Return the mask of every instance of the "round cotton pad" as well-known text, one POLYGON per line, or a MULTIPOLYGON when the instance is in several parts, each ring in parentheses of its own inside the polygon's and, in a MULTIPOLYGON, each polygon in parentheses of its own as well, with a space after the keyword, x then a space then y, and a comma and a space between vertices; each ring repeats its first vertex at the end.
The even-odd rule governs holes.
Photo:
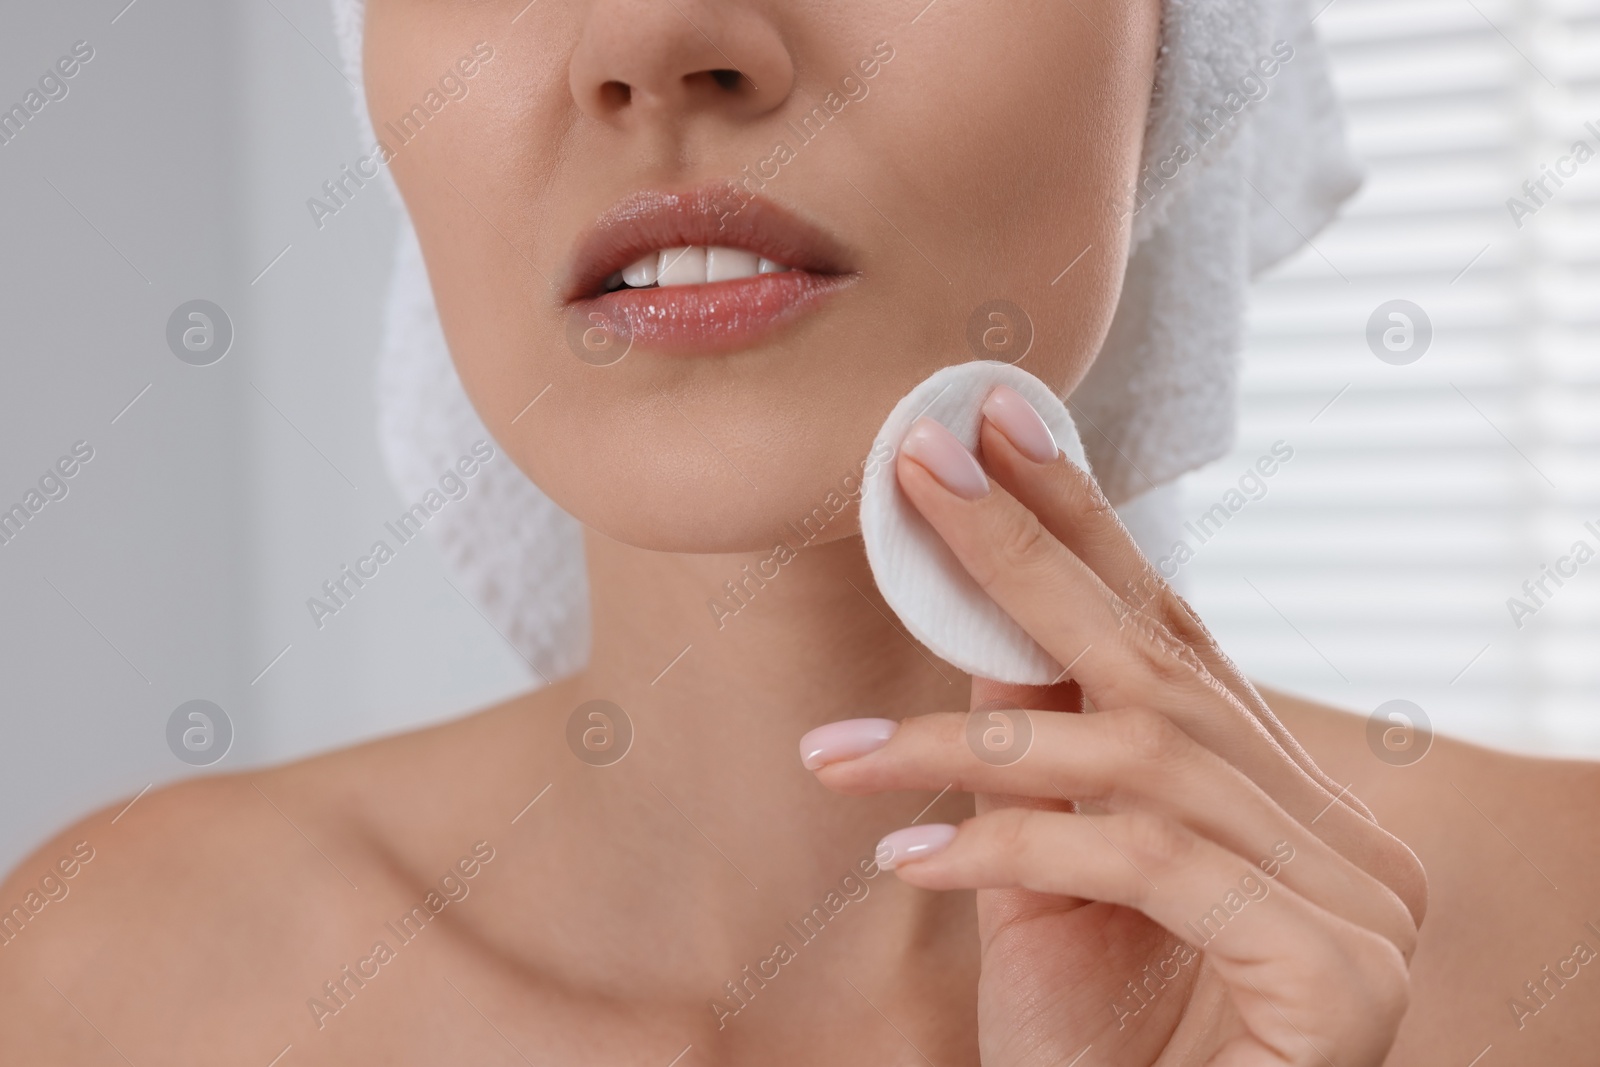
MULTIPOLYGON (((965 672, 1010 684, 1043 685, 1056 681, 1064 669, 979 587, 940 537, 902 493, 893 464, 874 464, 864 481, 859 517, 869 563, 880 592, 908 630, 932 652, 965 672)), ((943 368, 918 385, 894 407, 876 438, 873 455, 895 451, 914 421, 925 414, 948 429, 970 450, 976 452, 982 420, 981 406, 995 386, 1007 385, 1028 400, 1040 414, 1066 458, 1084 470, 1089 469, 1076 427, 1065 405, 1044 382, 1012 365, 979 360, 943 368)))

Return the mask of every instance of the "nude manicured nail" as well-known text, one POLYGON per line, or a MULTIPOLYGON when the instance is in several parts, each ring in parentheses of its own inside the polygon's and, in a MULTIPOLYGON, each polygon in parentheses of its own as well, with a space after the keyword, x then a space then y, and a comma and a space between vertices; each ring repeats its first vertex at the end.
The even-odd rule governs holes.
POLYGON ((892 832, 879 841, 875 854, 875 861, 878 867, 885 870, 892 870, 907 863, 926 858, 943 850, 956 836, 958 827, 947 824, 929 824, 921 826, 913 826, 892 832))
POLYGON ((879 718, 862 718, 834 722, 809 731, 801 738, 800 749, 803 766, 813 771, 832 763, 861 757, 881 748, 889 741, 898 727, 898 721, 879 718))
POLYGON ((1003 385, 995 388, 982 405, 982 412, 1018 450, 1036 463, 1052 463, 1059 454, 1059 449, 1049 428, 1037 411, 1024 397, 1009 387, 1003 385))
POLYGON ((931 418, 923 417, 916 421, 901 442, 901 451, 926 468, 948 490, 965 499, 974 500, 986 496, 990 489, 987 477, 975 458, 949 430, 931 418))

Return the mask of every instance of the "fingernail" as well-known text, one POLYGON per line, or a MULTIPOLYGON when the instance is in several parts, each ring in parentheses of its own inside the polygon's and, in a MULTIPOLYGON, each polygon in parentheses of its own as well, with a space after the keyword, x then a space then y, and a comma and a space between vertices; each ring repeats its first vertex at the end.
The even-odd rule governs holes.
POLYGON ((986 496, 990 490, 987 477, 975 458, 949 430, 931 418, 921 417, 913 425, 900 444, 902 452, 928 469, 946 489, 965 499, 974 500, 986 496))
POLYGON ((1037 411, 1024 397, 1009 387, 1002 385, 992 391, 982 406, 982 412, 1007 438, 1021 452, 1036 463, 1052 463, 1060 453, 1050 429, 1037 411))
POLYGON ((956 836, 958 827, 947 824, 929 824, 920 826, 913 826, 892 832, 879 841, 875 854, 875 861, 878 867, 884 870, 892 870, 899 866, 934 855, 943 850, 956 836))
POLYGON ((859 718, 830 723, 810 731, 801 738, 800 749, 803 765, 811 771, 833 763, 863 756, 884 747, 898 727, 897 721, 879 718, 859 718))

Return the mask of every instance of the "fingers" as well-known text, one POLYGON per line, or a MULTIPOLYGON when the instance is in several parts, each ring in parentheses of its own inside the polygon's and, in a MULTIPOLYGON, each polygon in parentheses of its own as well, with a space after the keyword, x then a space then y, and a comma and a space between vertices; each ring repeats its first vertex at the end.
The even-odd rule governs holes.
MULTIPOLYGON (((1002 488, 991 484, 984 495, 971 500, 948 488, 920 460, 943 464, 946 456, 924 448, 915 427, 902 446, 898 470, 901 486, 981 587, 1078 681, 1090 701, 1103 710, 1137 706, 1161 708, 1197 740, 1227 755, 1274 796, 1287 795, 1296 815, 1310 821, 1326 804, 1330 795, 1285 755, 1261 721, 1245 713, 1228 691, 1207 672, 1195 652, 1149 616, 1130 611, 1083 561, 1046 530, 1040 519, 1002 488)), ((961 491, 970 492, 975 480, 968 473, 959 481, 947 474, 961 491)), ((921 430, 929 436, 948 433, 941 428, 921 430)), ((1069 466, 1058 460, 1057 472, 1069 466)))
MULTIPOLYGON (((1218 646, 1190 608, 1149 564, 1090 476, 1064 459, 1038 463, 1039 449, 1021 447, 1010 437, 1014 416, 1007 421, 988 420, 981 431, 984 460, 993 478, 1113 591, 1120 591, 1128 612, 1151 615, 1194 653, 1205 672, 1225 686, 1235 698, 1230 702, 1165 708, 1186 732, 1217 753, 1224 754, 1291 814, 1365 871, 1388 882, 1405 901, 1416 923, 1425 910, 1425 884, 1414 856, 1387 833, 1372 834, 1375 819, 1364 804, 1322 772, 1218 646)), ((1027 403, 1016 394, 1012 406, 1027 403)))
POLYGON ((1274 874, 1318 906, 1387 937, 1408 959, 1415 946, 1418 929, 1396 894, 1292 818, 1242 772, 1190 738, 1159 713, 1140 709, 1084 715, 1017 712, 1031 728, 1030 740, 1014 761, 1001 765, 980 758, 968 726, 985 727, 986 721, 954 713, 907 718, 888 736, 880 730, 885 720, 851 720, 814 730, 806 742, 808 762, 825 786, 849 794, 954 788, 969 792, 1072 801, 1114 814, 1141 811, 1169 819, 1234 854, 1270 863, 1274 874))
POLYGON ((1087 566, 1044 529, 1039 520, 1004 489, 969 471, 955 458, 957 451, 976 469, 976 464, 944 428, 924 418, 915 424, 901 445, 897 472, 902 489, 941 536, 975 581, 1081 684, 1096 706, 1133 702, 1136 697, 1148 697, 1153 683, 1158 683, 1171 698, 1194 697, 1212 685, 1193 653, 1143 616, 1128 616, 1124 605, 1087 566))
MULTIPOLYGON (((1174 636, 1194 650, 1207 671, 1239 697, 1242 708, 1259 719, 1284 753, 1332 795, 1340 792, 1268 708, 1251 683, 1223 653, 1201 620, 1146 558, 1091 476, 1071 463, 1048 455, 1033 442, 1043 422, 1018 413, 1027 403, 1019 394, 1001 387, 985 403, 980 445, 986 469, 1069 551, 1083 561, 1132 611, 1145 612, 1161 622, 1174 636)), ((1369 819, 1371 815, 1359 801, 1348 795, 1343 799, 1369 819)))
MULTIPOLYGON (((922 419, 902 443, 897 470, 902 488, 981 587, 1043 647, 1065 665, 1096 708, 1157 707, 1194 738, 1235 764, 1291 814, 1371 874, 1402 890, 1413 915, 1419 918, 1424 904, 1414 855, 1346 803, 1347 793, 1320 773, 1265 707, 1255 715, 1209 670, 1199 654, 1152 615, 1132 610, 1023 503, 982 473, 973 459, 941 426, 922 419)), ((1072 487, 1070 465, 1060 460, 1042 466, 991 431, 990 460, 1011 450, 1010 473, 1045 466, 1023 481, 1030 495, 1042 499, 1064 492, 1094 513, 1093 495, 1081 485, 1072 487)), ((1089 541, 1102 556, 1116 547, 1103 523, 1089 541)), ((1074 516, 1062 511, 1052 520, 1071 527, 1074 516)), ((1212 660, 1227 662, 1217 651, 1212 660)))
POLYGON ((1392 944, 1372 932, 1325 911, 1246 860, 1168 820, 1144 814, 1093 816, 1008 808, 978 816, 955 828, 917 827, 890 835, 880 844, 879 862, 912 884, 931 889, 1014 888, 1116 904, 1138 910, 1192 946, 1203 949, 1230 991, 1252 1036, 1289 1063, 1323 1062, 1377 1064, 1390 1046, 1406 1008, 1408 980, 1404 960, 1392 944))

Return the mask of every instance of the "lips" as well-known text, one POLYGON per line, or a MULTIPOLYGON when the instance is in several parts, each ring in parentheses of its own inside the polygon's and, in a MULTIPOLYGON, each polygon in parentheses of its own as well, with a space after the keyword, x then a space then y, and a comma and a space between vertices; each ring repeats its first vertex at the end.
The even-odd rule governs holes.
POLYGON ((854 281, 847 249, 828 233, 766 199, 753 198, 732 184, 714 184, 684 193, 650 191, 634 194, 610 208, 577 243, 563 293, 570 311, 651 349, 687 354, 720 352, 747 346, 818 306, 827 296, 854 281), (658 255, 663 269, 656 273, 648 269, 658 255), (649 287, 625 288, 623 278, 649 287), (718 263, 733 263, 732 270, 719 270, 718 263))

